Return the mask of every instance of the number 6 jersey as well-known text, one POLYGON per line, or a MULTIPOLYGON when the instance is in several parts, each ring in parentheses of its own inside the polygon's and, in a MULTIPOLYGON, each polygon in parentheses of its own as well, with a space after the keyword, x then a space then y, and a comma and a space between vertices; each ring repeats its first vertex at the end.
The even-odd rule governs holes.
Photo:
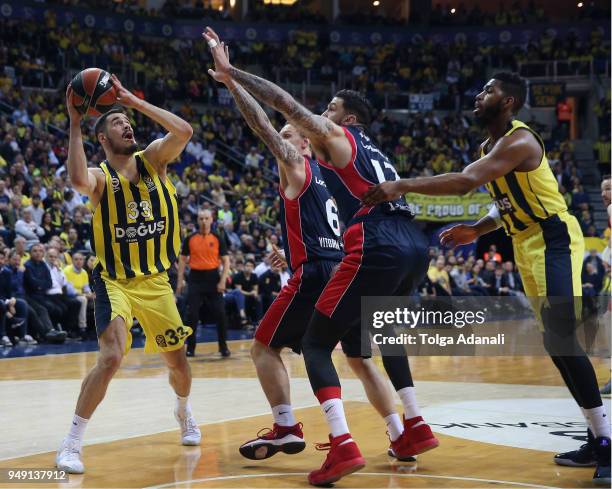
POLYGON ((340 223, 337 208, 328 191, 317 164, 315 160, 304 157, 304 163, 306 178, 302 189, 297 197, 289 200, 280 188, 281 202, 281 224, 285 254, 287 262, 292 272, 296 271, 301 264, 318 260, 340 261, 343 255, 340 237, 340 223))
POLYGON ((127 279, 164 272, 170 268, 180 249, 180 230, 176 192, 173 183, 167 178, 163 183, 155 170, 145 159, 141 150, 135 156, 140 177, 138 184, 133 184, 111 167, 107 160, 99 165, 105 174, 106 184, 102 197, 94 212, 92 222, 92 248, 97 258, 97 269, 103 277, 113 279, 127 279))

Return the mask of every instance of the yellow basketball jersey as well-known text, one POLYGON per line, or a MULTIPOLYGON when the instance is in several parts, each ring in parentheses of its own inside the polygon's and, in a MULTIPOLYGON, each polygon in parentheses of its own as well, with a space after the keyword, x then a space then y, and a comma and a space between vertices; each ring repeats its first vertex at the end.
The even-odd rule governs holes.
POLYGON ((135 153, 140 179, 137 186, 113 169, 106 160, 100 166, 105 175, 106 181, 105 189, 101 199, 93 214, 92 225, 92 247, 97 259, 97 267, 102 275, 112 279, 126 279, 163 272, 170 268, 180 249, 180 226, 178 216, 178 206, 175 187, 167 177, 163 183, 155 170, 145 159, 142 151, 135 153))
MULTIPOLYGON (((557 214, 567 211, 566 203, 558 189, 558 183, 550 167, 546 156, 544 144, 540 136, 523 122, 513 119, 511 128, 503 136, 508 136, 517 130, 527 130, 535 136, 542 148, 542 157, 539 165, 536 169, 526 172, 513 171, 485 185, 500 213, 504 229, 508 235, 513 236, 546 219, 557 214)), ((485 153, 481 148, 481 158, 485 153)))

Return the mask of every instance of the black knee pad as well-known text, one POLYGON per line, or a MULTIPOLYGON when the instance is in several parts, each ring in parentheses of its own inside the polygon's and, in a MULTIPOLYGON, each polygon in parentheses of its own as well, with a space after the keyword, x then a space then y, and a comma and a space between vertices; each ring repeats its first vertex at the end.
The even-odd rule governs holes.
POLYGON ((310 321, 302 340, 302 350, 305 357, 313 350, 328 350, 331 352, 339 340, 335 329, 333 320, 319 312, 315 310, 310 321))

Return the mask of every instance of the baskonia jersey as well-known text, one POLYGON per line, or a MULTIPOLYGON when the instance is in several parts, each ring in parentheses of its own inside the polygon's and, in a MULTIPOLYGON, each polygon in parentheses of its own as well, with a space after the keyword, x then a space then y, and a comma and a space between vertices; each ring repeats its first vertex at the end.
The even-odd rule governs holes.
MULTIPOLYGON (((513 120, 510 128, 503 136, 509 136, 517 130, 527 130, 535 136, 542 148, 542 157, 537 168, 528 172, 513 171, 485 185, 499 211, 505 232, 511 236, 527 229, 531 226, 557 214, 567 211, 567 204, 558 189, 558 183, 551 169, 546 156, 544 144, 540 136, 532 129, 521 121, 513 120)), ((481 149, 481 157, 485 156, 484 145, 481 149)))
POLYGON ((373 207, 363 206, 361 199, 367 190, 378 183, 397 180, 399 177, 393 165, 386 155, 382 153, 361 128, 354 126, 347 126, 342 128, 351 145, 352 151, 351 160, 347 166, 341 169, 333 166, 319 158, 318 161, 321 168, 321 173, 328 187, 338 206, 340 217, 347 226, 354 217, 378 214, 385 209, 401 208, 404 214, 409 214, 404 196, 392 203, 373 207))
POLYGON ((281 188, 281 226, 286 260, 292 272, 296 271, 299 266, 305 262, 320 260, 340 261, 343 255, 340 237, 340 223, 336 206, 330 196, 317 164, 315 160, 304 157, 305 179, 304 185, 297 197, 289 200, 281 188))
POLYGON ((180 248, 180 229, 176 191, 170 179, 166 178, 163 182, 155 170, 145 159, 142 151, 135 153, 140 179, 136 185, 117 172, 107 161, 99 164, 105 175, 106 184, 102 197, 94 212, 92 222, 92 247, 97 259, 96 267, 103 277, 114 279, 129 279, 139 276, 156 274, 168 270, 176 258, 180 248))

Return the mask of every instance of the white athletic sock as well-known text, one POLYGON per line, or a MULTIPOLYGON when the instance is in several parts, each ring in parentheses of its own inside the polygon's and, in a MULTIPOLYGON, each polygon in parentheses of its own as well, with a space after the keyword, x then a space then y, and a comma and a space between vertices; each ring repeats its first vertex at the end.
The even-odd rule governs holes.
POLYGON ((605 407, 603 405, 598 407, 590 409, 584 409, 584 411, 591 427, 594 437, 606 437, 610 438, 611 433, 610 420, 606 413, 605 407))
POLYGON ((415 387, 406 387, 397 391, 398 394, 402 402, 404 409, 404 415, 406 420, 416 417, 421 416, 420 410, 417 404, 416 398, 415 387))
POLYGON ((580 407, 580 409, 584 418, 586 423, 587 423, 587 427, 591 429, 592 432, 592 426, 589 419, 586 411, 584 408, 580 407))
POLYGON ((293 426, 297 424, 290 404, 282 404, 272 407, 272 413, 274 418, 274 422, 278 425, 288 427, 293 426))
POLYGON ((350 432, 349 431, 345 415, 342 400, 337 398, 329 399, 323 402, 321 406, 333 437, 337 437, 350 432))
POLYGON ((187 415, 191 413, 191 409, 188 396, 184 397, 178 396, 177 394, 176 399, 176 404, 177 412, 180 417, 184 417, 187 415))
POLYGON ((384 418, 385 423, 386 423, 389 434, 391 441, 396 441, 400 437, 403 432, 404 428, 402 421, 400 417, 397 413, 392 413, 384 418))
POLYGON ((83 439, 85 430, 87 426, 88 420, 81 417, 75 414, 72 421, 69 433, 68 432, 68 437, 81 443, 83 439))

